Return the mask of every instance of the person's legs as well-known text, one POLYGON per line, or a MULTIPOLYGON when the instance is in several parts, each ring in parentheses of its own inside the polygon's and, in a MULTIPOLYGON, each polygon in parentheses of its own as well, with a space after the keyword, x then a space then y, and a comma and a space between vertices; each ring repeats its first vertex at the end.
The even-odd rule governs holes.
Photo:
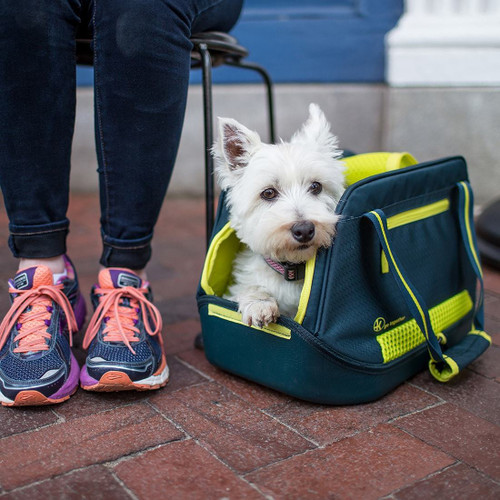
POLYGON ((137 270, 144 268, 150 257, 152 234, 171 175, 175 160, 183 123, 189 79, 191 44, 189 37, 193 31, 216 30, 228 31, 237 20, 241 7, 240 0, 146 0, 139 2, 132 0, 95 0, 94 31, 95 73, 96 140, 98 151, 101 196, 103 251, 100 263, 106 267, 121 266, 137 270))
POLYGON ((85 308, 71 262, 64 256, 69 222, 66 217, 68 201, 70 154, 75 108, 75 45, 74 36, 79 20, 79 0, 24 0, 20 2, 0 0, 0 121, 2 128, 0 143, 0 182, 10 223, 9 245, 15 257, 19 258, 19 271, 9 283, 12 305, 0 326, 0 403, 11 406, 54 403, 67 399, 77 389, 79 369, 70 349, 71 332, 81 327, 85 316, 85 308))
POLYGON ((100 262, 104 266, 92 295, 95 312, 84 340, 88 353, 80 378, 83 389, 99 391, 156 389, 166 384, 169 376, 161 341, 161 315, 153 304, 148 283, 144 279, 144 269, 150 258, 152 234, 171 175, 181 134, 188 86, 192 45, 189 39, 192 31, 229 30, 236 21, 241 8, 240 0, 94 0, 94 50, 96 137, 99 165, 103 251, 100 262))
MULTIPOLYGON (((60 257, 65 251, 69 222, 67 218, 71 142, 73 133, 75 106, 75 47, 74 34, 79 21, 79 0, 24 0, 20 2, 0 0, 0 82, 0 118, 2 125, 2 138, 0 142, 0 182, 10 223, 9 245, 15 257, 33 259, 60 257)), ((60 258, 52 260, 60 267, 62 262, 60 258)))

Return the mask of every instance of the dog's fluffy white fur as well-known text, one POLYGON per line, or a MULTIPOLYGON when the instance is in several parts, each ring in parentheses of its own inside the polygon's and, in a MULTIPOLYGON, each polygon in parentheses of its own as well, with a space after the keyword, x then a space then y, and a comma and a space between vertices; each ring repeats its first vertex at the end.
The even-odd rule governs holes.
POLYGON ((342 153, 337 146, 337 139, 330 131, 330 126, 323 113, 317 105, 311 104, 309 108, 309 118, 290 141, 272 145, 262 143, 259 135, 232 119, 219 117, 219 137, 213 148, 218 184, 226 191, 231 224, 245 247, 237 256, 233 265, 233 280, 225 296, 237 302, 245 323, 262 327, 276 321, 280 314, 295 317, 304 281, 287 281, 267 264, 264 257, 282 262, 301 263, 313 258, 318 248, 327 247, 331 244, 338 218, 335 208, 344 190, 344 165, 339 159, 342 153))

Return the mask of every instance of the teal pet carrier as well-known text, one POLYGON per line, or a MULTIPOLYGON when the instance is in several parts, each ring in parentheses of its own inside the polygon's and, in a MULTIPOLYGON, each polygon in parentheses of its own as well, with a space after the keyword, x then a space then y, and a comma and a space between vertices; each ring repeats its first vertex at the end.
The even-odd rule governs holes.
POLYGON ((250 327, 243 323, 236 304, 222 297, 231 279, 232 262, 241 245, 231 226, 222 192, 212 238, 205 262, 197 296, 206 356, 211 363, 229 372, 301 399, 325 404, 349 404, 366 402, 379 398, 426 366, 437 380, 446 382, 482 353, 492 341, 483 330, 482 272, 477 252, 472 215, 473 201, 464 158, 455 157, 418 164, 407 154, 374 153, 346 158, 348 186, 338 205, 337 213, 341 216, 333 244, 306 263, 304 283, 297 314, 294 318, 281 316, 277 323, 263 328, 250 327))

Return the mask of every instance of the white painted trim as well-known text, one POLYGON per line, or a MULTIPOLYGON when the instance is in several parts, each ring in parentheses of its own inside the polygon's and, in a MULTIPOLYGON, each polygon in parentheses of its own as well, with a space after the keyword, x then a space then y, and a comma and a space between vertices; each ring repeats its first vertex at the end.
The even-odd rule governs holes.
POLYGON ((386 37, 387 65, 386 76, 388 84, 396 86, 495 86, 500 84, 500 0, 407 0, 405 13, 397 25, 386 37))

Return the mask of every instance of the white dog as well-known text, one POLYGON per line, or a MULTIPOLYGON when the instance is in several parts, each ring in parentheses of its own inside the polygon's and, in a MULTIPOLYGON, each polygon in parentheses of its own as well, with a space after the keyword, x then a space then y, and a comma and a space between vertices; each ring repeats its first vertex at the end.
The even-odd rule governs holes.
POLYGON ((216 173, 220 187, 228 191, 227 198, 231 224, 245 247, 236 257, 233 267, 233 280, 225 297, 238 303, 244 323, 261 327, 275 321, 282 314, 292 317, 296 315, 303 283, 303 263, 314 257, 317 249, 331 244, 338 218, 335 208, 344 190, 344 165, 339 159, 342 153, 337 147, 337 138, 330 133, 330 126, 318 105, 311 104, 307 121, 288 143, 272 145, 262 143, 259 135, 232 119, 219 118, 219 137, 213 149, 216 162, 216 173))

